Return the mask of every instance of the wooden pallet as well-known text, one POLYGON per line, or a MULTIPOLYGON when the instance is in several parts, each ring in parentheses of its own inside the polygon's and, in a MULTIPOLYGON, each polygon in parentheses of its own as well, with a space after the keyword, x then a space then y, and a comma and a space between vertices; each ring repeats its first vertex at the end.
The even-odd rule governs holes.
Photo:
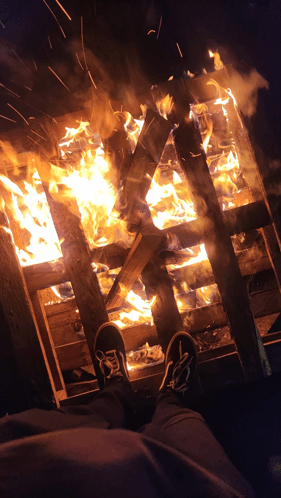
MULTIPOLYGON (((54 399, 57 406, 64 403, 81 401, 81 392, 96 389, 95 381, 66 387, 62 372, 91 364, 93 357, 93 340, 98 327, 107 320, 112 308, 122 303, 119 290, 122 283, 128 291, 141 274, 148 292, 157 295, 152 311, 155 326, 140 325, 123 330, 127 351, 137 348, 147 341, 152 345, 160 342, 164 350, 175 331, 185 328, 195 335, 228 325, 229 337, 228 344, 199 354, 199 376, 204 390, 231 382, 251 381, 281 370, 281 334, 274 334, 261 338, 257 326, 268 315, 273 315, 281 311, 280 280, 280 202, 272 192, 272 184, 263 164, 256 162, 245 130, 234 117, 235 138, 242 152, 243 173, 251 189, 253 200, 250 204, 229 210, 222 213, 201 146, 201 139, 192 122, 183 121, 175 132, 175 142, 178 156, 186 175, 197 213, 196 220, 162 231, 156 230, 151 223, 139 225, 138 198, 144 199, 149 186, 147 172, 151 178, 159 161, 171 126, 151 110, 148 114, 136 151, 126 166, 127 178, 123 192, 129 208, 124 215, 127 222, 133 224, 139 232, 132 248, 127 251, 115 244, 90 251, 78 217, 72 215, 58 199, 54 200, 48 189, 49 161, 44 162, 39 170, 61 245, 63 257, 57 261, 21 268, 17 258, 10 228, 3 212, 0 222, 0 290, 2 342, 2 364, 1 379, 9 410, 14 411, 38 405, 38 392, 44 401, 54 399), (168 250, 167 239, 171 234, 176 235, 182 246, 187 248, 204 242, 209 260, 184 270, 186 279, 194 289, 217 282, 222 302, 179 313, 167 269, 181 255, 168 250), (91 262, 103 262, 110 268, 123 267, 106 301, 102 297, 97 280, 91 266, 91 262), (75 294, 75 299, 57 304, 44 306, 41 294, 42 289, 70 280, 75 294), (243 232, 251 232, 259 230, 265 243, 253 249, 246 248, 235 255, 230 236, 243 232), (85 339, 75 340, 75 326, 84 328, 85 339), (251 279, 252 288, 247 288, 250 275, 256 275, 256 280, 251 279), (137 181, 137 190, 131 188, 132 177, 137 181), (264 285, 257 285, 267 271, 264 285), (67 341, 68 333, 72 340, 67 341)), ((198 99, 211 98, 209 86, 206 97, 206 81, 210 76, 206 75, 196 81, 184 82, 185 91, 179 90, 179 82, 173 82, 170 93, 175 93, 177 119, 185 115, 189 105, 194 99, 194 90, 198 99)), ((163 365, 131 372, 133 387, 158 386, 163 372, 163 365)), ((226 87, 228 74, 226 69, 212 75, 226 87)), ((75 199, 72 200, 72 213, 75 208, 75 199)), ((23 163, 26 152, 22 151, 23 163)))

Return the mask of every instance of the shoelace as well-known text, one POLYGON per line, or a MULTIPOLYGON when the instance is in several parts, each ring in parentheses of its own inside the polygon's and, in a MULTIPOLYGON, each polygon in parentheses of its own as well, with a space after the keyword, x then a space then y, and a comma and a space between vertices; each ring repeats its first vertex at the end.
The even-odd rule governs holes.
POLYGON ((187 381, 190 374, 190 364, 194 356, 190 356, 186 351, 182 356, 175 365, 173 371, 172 378, 170 382, 167 387, 171 387, 173 390, 178 391, 185 392, 188 388, 187 381))
POLYGON ((103 351, 99 350, 95 353, 97 359, 99 362, 99 367, 103 375, 108 379, 109 379, 115 376, 121 376, 122 378, 122 374, 120 371, 120 365, 119 360, 116 353, 116 350, 112 350, 108 351, 105 354, 103 351), (109 372, 109 374, 107 374, 105 370, 107 368, 109 372))

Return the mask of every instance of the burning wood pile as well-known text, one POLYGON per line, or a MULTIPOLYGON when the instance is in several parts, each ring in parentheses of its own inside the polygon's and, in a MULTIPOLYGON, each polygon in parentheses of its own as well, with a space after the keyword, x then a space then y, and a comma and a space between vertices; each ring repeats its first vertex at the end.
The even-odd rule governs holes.
MULTIPOLYGON (((124 109, 111 112, 115 130, 110 137, 102 137, 93 117, 80 119, 73 128, 68 126, 64 138, 59 123, 47 128, 45 124, 36 122, 28 130, 29 150, 19 151, 6 141, 2 141, 0 187, 2 196, 0 273, 3 316, 14 345, 21 375, 30 379, 50 397, 49 378, 57 404, 65 402, 73 395, 95 389, 91 354, 94 336, 100 325, 110 319, 123 330, 130 376, 138 387, 142 378, 157 381, 163 369, 163 353, 173 333, 184 328, 196 337, 199 347, 199 371, 203 388, 208 388, 207 371, 221 372, 227 382, 239 379, 254 380, 280 368, 272 361, 271 335, 262 338, 281 310, 280 282, 281 270, 280 239, 281 235, 279 199, 272 188, 273 180, 265 165, 256 161, 237 105, 228 83, 230 67, 198 78, 169 82, 153 89, 137 119, 124 109), (73 379, 84 379, 87 371, 87 381, 73 383, 73 379)), ((78 117, 68 116, 71 125, 78 117)))

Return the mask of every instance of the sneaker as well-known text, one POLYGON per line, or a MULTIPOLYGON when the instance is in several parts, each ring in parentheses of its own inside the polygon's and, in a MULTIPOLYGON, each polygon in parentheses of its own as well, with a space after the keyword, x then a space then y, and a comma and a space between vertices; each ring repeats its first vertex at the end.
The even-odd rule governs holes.
POLYGON ((121 379, 130 384, 129 376, 127 371, 125 347, 122 335, 118 327, 113 322, 109 322, 102 325, 97 332, 94 343, 94 349, 96 361, 94 366, 100 390, 103 389, 112 383, 121 379))
POLYGON ((192 337, 186 332, 181 331, 175 334, 170 341, 166 353, 165 363, 166 367, 164 377, 161 385, 159 389, 160 394, 168 388, 179 394, 184 393, 189 388, 190 382, 195 372, 197 364, 197 356, 195 343, 192 337))

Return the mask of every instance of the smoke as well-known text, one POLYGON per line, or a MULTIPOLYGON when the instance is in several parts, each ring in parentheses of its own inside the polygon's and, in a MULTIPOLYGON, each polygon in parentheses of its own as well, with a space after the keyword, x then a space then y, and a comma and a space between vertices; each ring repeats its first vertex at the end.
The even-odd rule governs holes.
POLYGON ((208 45, 214 54, 219 54, 221 60, 226 67, 229 79, 229 85, 236 99, 239 108, 245 117, 250 118, 255 114, 257 110, 259 89, 269 89, 269 82, 254 68, 245 63, 243 60, 239 59, 233 50, 228 46, 219 44, 214 41, 209 41, 208 45))
POLYGON ((243 114, 245 116, 250 118, 254 115, 257 109, 258 99, 258 94, 259 90, 264 88, 269 90, 269 83, 262 75, 258 73, 256 69, 252 69, 247 73, 241 73, 233 69, 230 73, 230 86, 237 101, 238 106, 243 114))

